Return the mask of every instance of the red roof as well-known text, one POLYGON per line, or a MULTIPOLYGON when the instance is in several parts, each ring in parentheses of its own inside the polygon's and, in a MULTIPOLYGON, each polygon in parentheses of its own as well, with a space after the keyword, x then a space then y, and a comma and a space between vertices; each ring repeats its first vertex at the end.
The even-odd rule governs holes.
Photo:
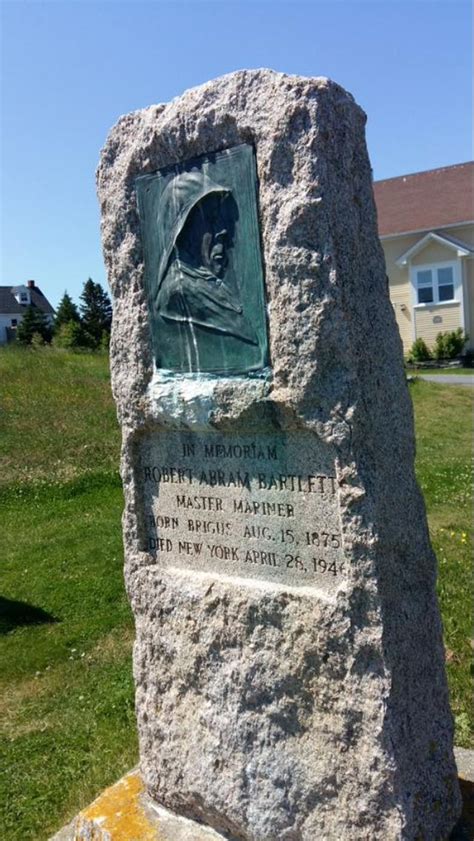
POLYGON ((437 229, 447 226, 474 220, 474 161, 374 182, 374 191, 378 214, 379 237, 388 236, 407 232, 437 229))

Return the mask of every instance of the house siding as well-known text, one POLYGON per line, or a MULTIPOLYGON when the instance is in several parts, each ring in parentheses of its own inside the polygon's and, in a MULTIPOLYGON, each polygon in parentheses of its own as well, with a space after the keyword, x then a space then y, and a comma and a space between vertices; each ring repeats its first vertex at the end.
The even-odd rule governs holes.
POLYGON ((389 292, 405 353, 410 348, 414 338, 414 330, 409 273, 407 267, 399 268, 396 264, 396 259, 418 240, 418 235, 413 235, 390 240, 386 240, 382 242, 385 257, 387 274, 389 278, 389 292))
POLYGON ((411 260, 412 265, 422 265, 431 263, 452 262, 458 260, 456 253, 451 249, 439 243, 431 242, 417 254, 411 260))
POLYGON ((10 328, 12 319, 16 319, 18 324, 19 324, 24 316, 20 313, 0 313, 0 345, 6 344, 8 340, 7 328, 10 328))
POLYGON ((470 337, 466 346, 474 351, 474 258, 463 260, 465 300, 465 309, 466 331, 470 337))
POLYGON ((453 304, 440 305, 414 310, 415 318, 415 322, 416 336, 424 339, 429 348, 433 348, 438 333, 455 330, 460 326, 460 312, 461 308, 459 303, 451 303, 453 304), (441 322, 433 320, 441 318, 441 322))

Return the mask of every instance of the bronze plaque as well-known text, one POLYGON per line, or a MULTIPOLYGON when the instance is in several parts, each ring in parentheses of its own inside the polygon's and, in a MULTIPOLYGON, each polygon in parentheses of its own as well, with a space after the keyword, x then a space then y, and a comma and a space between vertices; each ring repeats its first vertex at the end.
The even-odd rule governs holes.
POLYGON ((136 185, 145 259, 145 278, 156 367, 174 372, 207 372, 217 374, 238 374, 262 371, 268 364, 268 346, 263 274, 259 234, 257 204, 257 181, 254 150, 249 144, 242 145, 167 167, 154 174, 138 177, 136 185))

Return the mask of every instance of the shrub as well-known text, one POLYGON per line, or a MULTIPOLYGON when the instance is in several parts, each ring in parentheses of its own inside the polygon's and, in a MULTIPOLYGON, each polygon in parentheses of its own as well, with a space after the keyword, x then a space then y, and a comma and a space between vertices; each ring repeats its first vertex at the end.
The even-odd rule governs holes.
POLYGON ((109 352, 110 340, 110 333, 104 330, 102 333, 101 341, 100 342, 99 349, 105 351, 109 352))
POLYGON ((417 338, 413 343, 409 353, 408 360, 410 362, 416 362, 425 361, 431 359, 432 355, 424 340, 421 338, 417 338))
POLYGON ((436 338, 434 353, 436 359, 452 359, 461 355, 468 337, 462 330, 460 327, 459 329, 449 332, 439 333, 436 338))
POLYGON ((54 321, 54 329, 56 333, 61 326, 72 321, 79 323, 80 319, 79 311, 69 295, 66 291, 57 308, 54 321))
POLYGON ((82 347, 86 344, 85 340, 84 331, 80 323, 76 321, 70 321, 60 325, 55 334, 53 341, 54 347, 65 349, 76 349, 82 347))
POLYGON ((44 337, 38 332, 34 332, 32 335, 30 345, 32 348, 36 349, 40 347, 44 347, 46 343, 44 337))
POLYGON ((88 338, 88 344, 91 349, 96 349, 102 346, 103 332, 110 333, 112 318, 112 306, 109 297, 99 283, 94 283, 90 277, 84 285, 83 291, 80 297, 81 301, 80 308, 82 324, 86 335, 88 338))
POLYGON ((48 318, 39 309, 30 304, 26 309, 22 320, 18 326, 16 333, 16 338, 19 343, 25 345, 31 345, 34 334, 38 334, 43 338, 44 342, 50 342, 52 331, 48 318))

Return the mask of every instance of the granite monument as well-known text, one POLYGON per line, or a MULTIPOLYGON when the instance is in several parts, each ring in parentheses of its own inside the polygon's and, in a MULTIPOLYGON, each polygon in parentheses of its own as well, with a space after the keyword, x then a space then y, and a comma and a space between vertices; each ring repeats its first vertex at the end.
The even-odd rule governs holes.
POLYGON ((115 303, 111 356, 113 389, 123 433, 125 576, 136 623, 134 667, 142 775, 155 801, 236 841, 368 841, 433 841, 446 838, 460 811, 439 612, 435 592, 436 569, 422 498, 415 479, 413 417, 403 369, 401 344, 389 298, 372 194, 371 170, 364 138, 365 115, 346 91, 327 79, 294 77, 266 70, 239 71, 184 93, 179 99, 124 116, 111 132, 102 153, 98 176, 104 254, 115 303))

